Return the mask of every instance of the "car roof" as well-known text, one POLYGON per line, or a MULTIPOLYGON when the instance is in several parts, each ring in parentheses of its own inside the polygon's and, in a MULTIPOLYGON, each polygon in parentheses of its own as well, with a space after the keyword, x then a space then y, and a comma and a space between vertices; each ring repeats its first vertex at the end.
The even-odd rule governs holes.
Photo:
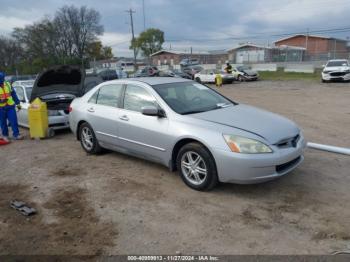
POLYGON ((347 59, 331 59, 333 60, 328 60, 328 62, 335 62, 348 61, 347 59))
POLYGON ((166 84, 170 83, 189 82, 193 80, 183 79, 185 78, 167 77, 141 77, 139 78, 130 78, 126 80, 130 81, 141 82, 146 83, 150 85, 166 84))
POLYGON ((21 81, 16 81, 11 84, 14 86, 22 86, 29 87, 33 87, 34 84, 34 80, 23 80, 21 81))

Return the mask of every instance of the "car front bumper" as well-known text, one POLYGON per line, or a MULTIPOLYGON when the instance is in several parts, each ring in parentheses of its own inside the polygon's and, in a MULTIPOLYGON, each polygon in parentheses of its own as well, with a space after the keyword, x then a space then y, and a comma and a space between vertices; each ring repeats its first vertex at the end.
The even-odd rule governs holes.
POLYGON ((216 161, 218 176, 220 182, 243 184, 251 184, 260 183, 275 179, 284 175, 290 172, 303 162, 304 158, 303 154, 306 147, 306 142, 302 136, 295 147, 280 149, 274 146, 272 148, 274 152, 272 153, 258 154, 245 154, 235 153, 220 149, 214 149, 213 154, 216 161))
MULTIPOLYGON (((349 81, 350 79, 350 73, 348 73, 343 75, 339 75, 333 76, 335 75, 330 75, 330 73, 323 73, 322 71, 322 79, 326 81, 349 81)), ((334 73, 333 71, 332 73, 334 73)))
POLYGON ((253 81, 258 80, 259 76, 255 75, 256 76, 244 75, 245 79, 248 81, 253 81))

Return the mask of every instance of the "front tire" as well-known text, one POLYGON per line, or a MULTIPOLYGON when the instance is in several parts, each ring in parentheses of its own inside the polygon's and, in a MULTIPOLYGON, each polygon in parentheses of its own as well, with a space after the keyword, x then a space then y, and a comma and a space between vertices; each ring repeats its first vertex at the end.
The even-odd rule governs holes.
POLYGON ((240 82, 244 82, 245 80, 245 79, 241 74, 240 76, 239 74, 238 79, 240 82))
POLYGON ((102 149, 99 144, 94 132, 91 126, 87 123, 84 123, 80 126, 79 131, 79 135, 82 148, 88 153, 91 154, 96 154, 100 153, 102 149))
POLYGON ((198 143, 190 143, 183 146, 180 150, 177 157, 176 163, 179 174, 186 185, 193 189, 200 191, 208 191, 215 187, 218 182, 216 165, 214 159, 206 147, 198 143))
POLYGON ((198 77, 196 77, 195 81, 199 83, 202 83, 201 79, 198 77))

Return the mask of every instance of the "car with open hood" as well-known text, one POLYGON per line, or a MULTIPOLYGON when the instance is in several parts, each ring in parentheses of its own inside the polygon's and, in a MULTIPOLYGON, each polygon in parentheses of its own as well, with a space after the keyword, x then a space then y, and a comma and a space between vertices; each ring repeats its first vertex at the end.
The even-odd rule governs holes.
MULTIPOLYGON (((34 82, 33 80, 27 80, 25 81, 15 81, 12 85, 15 90, 18 97, 20 101, 21 109, 17 111, 18 124, 23 127, 29 128, 28 110, 30 106, 30 99, 33 88, 34 82)), ((49 109, 48 112, 48 126, 51 130, 51 134, 53 134, 54 130, 65 129, 69 128, 68 110, 53 110, 49 109)))
POLYGON ((42 72, 35 80, 30 97, 30 103, 36 98, 39 97, 42 101, 47 103, 47 108, 50 110, 64 110, 68 112, 69 106, 73 99, 81 96, 97 85, 103 82, 101 76, 93 74, 86 75, 84 70, 77 66, 56 66, 42 72))
POLYGON ((322 76, 322 82, 333 81, 350 81, 350 66, 348 60, 342 59, 336 59, 332 60, 329 60, 326 65, 325 65, 321 74, 322 76))
POLYGON ((82 97, 74 99, 70 106, 69 123, 72 130, 86 152, 90 154, 97 154, 104 148, 139 157, 163 164, 171 170, 178 170, 180 176, 189 187, 198 190, 209 190, 219 182, 249 184, 263 182, 281 177, 295 169, 304 159, 303 154, 306 142, 300 129, 294 122, 276 114, 231 100, 211 88, 191 80, 173 77, 149 77, 145 78, 123 79, 102 83, 91 90, 82 97))

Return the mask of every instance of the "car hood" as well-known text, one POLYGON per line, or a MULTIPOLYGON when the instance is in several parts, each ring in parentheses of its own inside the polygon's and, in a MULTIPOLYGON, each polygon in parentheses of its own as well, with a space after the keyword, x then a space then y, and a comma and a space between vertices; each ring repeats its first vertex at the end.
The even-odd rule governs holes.
POLYGON ((339 71, 343 72, 341 71, 346 71, 350 69, 350 67, 346 66, 340 66, 342 67, 336 66, 334 67, 325 67, 323 71, 339 71))
POLYGON ((82 96, 84 92, 84 86, 85 72, 78 67, 72 66, 58 66, 49 69, 43 72, 36 78, 30 100, 32 101, 37 97, 41 98, 48 95, 57 94, 68 94, 73 95, 76 97, 82 96))
POLYGON ((295 137, 300 131, 296 124, 288 119, 273 113, 247 105, 241 104, 224 108, 191 115, 191 117, 230 127, 235 128, 260 136, 272 144, 277 143, 287 138, 295 137))

